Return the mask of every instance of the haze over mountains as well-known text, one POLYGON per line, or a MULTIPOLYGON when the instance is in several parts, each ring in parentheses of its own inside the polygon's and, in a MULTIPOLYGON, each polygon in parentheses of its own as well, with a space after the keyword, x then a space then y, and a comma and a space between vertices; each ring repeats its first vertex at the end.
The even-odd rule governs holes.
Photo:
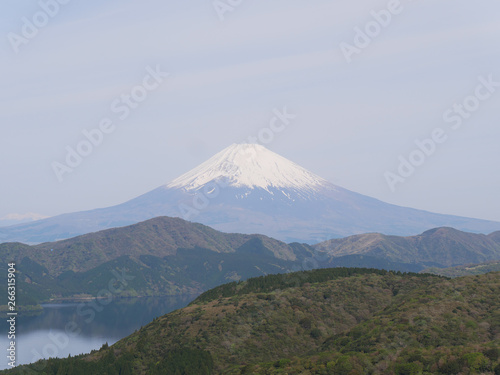
POLYGON ((63 239, 104 229, 128 225, 159 216, 181 217, 187 220, 199 222, 225 232, 260 233, 288 242, 318 243, 329 239, 370 232, 377 232, 389 235, 414 235, 435 227, 452 227, 466 231, 486 234, 500 230, 500 223, 489 221, 434 213, 392 205, 348 190, 333 184, 259 145, 249 144, 233 144, 194 169, 168 184, 122 204, 107 208, 65 214, 32 223, 0 228, 0 242, 38 243, 63 239))

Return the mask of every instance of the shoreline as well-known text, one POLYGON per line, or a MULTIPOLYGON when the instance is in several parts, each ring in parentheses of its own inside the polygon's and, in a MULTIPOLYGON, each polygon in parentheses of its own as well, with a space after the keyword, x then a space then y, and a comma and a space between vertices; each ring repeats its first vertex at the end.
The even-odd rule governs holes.
MULTIPOLYGON (((40 305, 45 304, 49 304, 61 302, 79 302, 86 301, 107 299, 107 297, 102 297, 90 296, 86 297, 76 297, 56 298, 52 298, 47 301, 43 301, 39 302, 40 305)), ((112 298, 119 300, 133 299, 144 298, 155 298, 178 297, 183 297, 198 296, 202 293, 198 293, 196 294, 178 294, 164 295, 160 295, 128 296, 119 296, 112 298)))
MULTIPOLYGON (((47 301, 41 301, 34 305, 23 305, 17 306, 16 311, 19 316, 33 316, 40 315, 45 310, 44 305, 47 307, 58 304, 71 303, 86 302, 94 300, 101 300, 106 298, 104 297, 69 297, 67 298, 53 298, 47 301)), ((180 294, 170 295, 148 296, 129 296, 115 297, 114 300, 126 300, 150 298, 187 297, 192 300, 196 299, 201 293, 197 293, 195 294, 180 294)), ((0 315, 2 318, 7 317, 7 315, 10 311, 8 305, 0 305, 0 315)))
MULTIPOLYGON (((70 303, 85 302, 95 300, 99 300, 106 299, 103 297, 78 297, 76 298, 70 297, 66 298, 54 298, 47 301, 42 301, 35 305, 28 305, 18 306, 17 312, 19 316, 34 316, 42 314, 44 310, 44 305, 54 305, 60 303, 70 303)), ((127 300, 149 298, 156 298, 179 297, 191 297, 195 299, 201 294, 199 293, 197 294, 180 294, 172 295, 150 296, 130 296, 116 297, 115 300, 127 300)), ((7 305, 0 305, 0 317, 7 317, 9 310, 7 305)))

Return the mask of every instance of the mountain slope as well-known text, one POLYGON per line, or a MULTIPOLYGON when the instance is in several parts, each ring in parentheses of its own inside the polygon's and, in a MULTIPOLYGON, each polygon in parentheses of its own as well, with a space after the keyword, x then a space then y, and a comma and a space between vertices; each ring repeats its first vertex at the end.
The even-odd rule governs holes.
POLYGON ((263 235, 229 234, 220 232, 201 224, 187 222, 179 218, 157 217, 134 225, 106 230, 56 242, 30 246, 18 243, 0 243, 0 258, 16 262, 20 274, 19 295, 27 301, 45 301, 51 298, 66 298, 79 295, 94 296, 107 286, 109 281, 124 269, 133 278, 119 296, 195 294, 226 282, 265 274, 280 273, 305 269, 335 267, 364 267, 411 272, 418 272, 428 267, 445 267, 500 259, 500 247, 495 235, 488 236, 462 232, 449 228, 437 228, 413 237, 400 237, 375 234, 360 235, 328 241, 312 247, 306 244, 295 243, 287 244, 263 235))
MULTIPOLYGON (((97 352, 76 358, 44 361, 36 365, 48 374, 71 373, 71 369, 96 373, 123 374, 285 374, 402 374, 497 374, 500 370, 500 299, 487 297, 500 294, 500 273, 449 280, 428 275, 406 275, 367 270, 326 269, 281 276, 271 276, 216 288, 184 308, 161 317, 111 347, 104 346, 97 352)), ((25 367, 7 373, 15 374, 25 367)))
POLYGON ((61 215, 35 222, 0 229, 0 242, 13 242, 36 243, 63 239, 108 228, 128 225, 159 216, 171 216, 199 222, 224 232, 261 233, 288 242, 300 242, 315 243, 329 239, 362 233, 373 232, 396 235, 412 235, 436 227, 447 226, 476 233, 489 233, 500 230, 500 223, 454 216, 437 214, 388 204, 334 185, 299 166, 259 145, 233 144, 196 168, 168 184, 122 204, 107 208, 61 215))
POLYGON ((489 237, 492 240, 498 243, 500 243, 500 231, 496 231, 496 232, 490 234, 489 237))
POLYGON ((66 298, 78 295, 95 296, 103 289, 109 288, 110 280, 125 272, 129 279, 119 296, 149 295, 196 294, 222 283, 270 273, 288 272, 297 268, 304 258, 311 255, 312 249, 298 244, 292 246, 262 235, 226 234, 200 224, 187 222, 177 218, 160 217, 126 227, 106 230, 52 243, 30 246, 18 243, 0 243, 0 258, 16 263, 19 274, 18 291, 21 299, 43 301, 52 298, 66 298))
POLYGON ((480 263, 492 260, 500 260, 500 239, 496 233, 486 235, 462 232, 452 228, 434 228, 416 236, 406 237, 388 236, 376 233, 352 236, 341 239, 334 239, 315 245, 314 248, 328 253, 333 257, 352 255, 366 255, 404 263, 416 263, 429 266, 448 267, 473 263, 480 263))
MULTIPOLYGON (((6 253, 19 260, 35 251, 37 259, 53 273, 57 275, 61 272, 70 270, 76 272, 86 271, 101 263, 106 262, 121 256, 130 256, 136 259, 142 255, 149 255, 160 257, 176 255, 178 249, 204 248, 219 253, 233 252, 251 239, 260 239, 270 250, 272 255, 279 259, 294 260, 295 256, 292 250, 285 244, 273 239, 259 235, 243 235, 222 233, 202 224, 190 223, 178 218, 160 217, 133 225, 106 230, 52 243, 46 243, 34 246, 31 250, 25 247, 6 253)), ((9 248, 8 244, 1 244, 0 249, 5 249, 9 248)))

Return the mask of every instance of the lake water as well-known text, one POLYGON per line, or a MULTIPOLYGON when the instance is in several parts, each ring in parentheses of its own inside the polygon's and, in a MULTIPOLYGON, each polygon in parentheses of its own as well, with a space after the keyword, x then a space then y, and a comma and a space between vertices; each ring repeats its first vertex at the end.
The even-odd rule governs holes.
MULTIPOLYGON (((172 297, 124 299, 117 299, 103 306, 99 300, 72 303, 46 304, 41 315, 34 317, 17 317, 16 328, 16 365, 34 362, 41 358, 56 357, 61 358, 89 352, 94 349, 98 349, 106 342, 110 345, 132 333, 155 318, 185 306, 197 296, 174 296, 172 297)), ((8 327, 6 319, 1 318, 4 322, 0 340, 3 354, 0 363, 0 369, 7 369, 9 361, 6 356, 9 346, 9 341, 7 337, 8 327)))

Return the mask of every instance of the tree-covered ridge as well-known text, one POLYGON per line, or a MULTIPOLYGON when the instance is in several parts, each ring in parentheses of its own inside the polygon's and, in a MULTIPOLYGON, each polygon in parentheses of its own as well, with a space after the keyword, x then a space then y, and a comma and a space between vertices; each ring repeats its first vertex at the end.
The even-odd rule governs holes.
POLYGON ((154 256, 159 258, 175 255, 179 249, 188 249, 201 248, 210 250, 217 253, 230 253, 234 252, 250 240, 259 240, 277 259, 290 260, 296 259, 293 252, 287 244, 262 235, 251 235, 228 233, 221 232, 201 224, 188 222, 179 218, 159 217, 128 226, 110 229, 87 234, 64 240, 31 246, 18 243, 0 243, 0 254, 3 258, 19 263, 27 256, 46 269, 51 276, 56 277, 65 272, 71 271, 76 273, 89 271, 105 263, 124 256, 137 260, 144 255, 154 256))
MULTIPOLYGON (((103 347, 100 351, 84 357, 40 362, 48 374, 64 373, 70 364, 75 368, 92 369, 92 373, 107 374, 131 373, 136 374, 192 374, 192 363, 196 363, 208 374, 307 374, 311 375, 342 374, 356 375, 361 374, 500 374, 500 273, 454 279, 368 270, 341 277, 342 270, 333 269, 307 274, 319 278, 332 278, 325 282, 304 282, 299 286, 240 294, 208 300, 203 300, 159 318, 111 347, 103 347), (175 370, 164 370, 175 365, 175 370)), ((269 282, 259 278, 255 288, 265 288, 279 281, 272 275, 269 282)), ((21 373, 19 369, 9 373, 21 373)))
MULTIPOLYGON (((21 306, 34 305, 54 299, 87 298, 95 297, 115 277, 114 273, 125 271, 131 278, 116 296, 123 297, 198 294, 215 286, 234 280, 244 279, 269 273, 288 272, 313 251, 306 246, 293 247, 265 236, 223 233, 202 225, 174 218, 160 217, 126 227, 117 228, 89 234, 62 241, 31 246, 15 243, 0 244, 0 257, 16 264, 18 275, 17 292, 21 306)), ((0 271, 6 267, 0 264, 0 271)))
POLYGON ((212 301, 216 299, 243 295, 251 293, 264 293, 271 292, 277 289, 283 290, 283 289, 302 286, 307 283, 319 283, 349 276, 370 274, 383 275, 393 274, 399 276, 429 277, 433 275, 422 273, 409 273, 395 272, 377 269, 361 268, 352 268, 340 267, 338 268, 320 269, 283 274, 270 275, 253 278, 244 281, 228 283, 214 288, 201 294, 191 305, 212 301))
POLYGON ((286 358, 276 361, 243 367, 227 372, 232 374, 249 373, 265 374, 294 373, 321 374, 459 374, 500 374, 500 289, 500 272, 486 275, 456 279, 417 288, 405 295, 402 301, 396 297, 394 302, 389 306, 347 332, 327 338, 318 352, 304 357, 286 358))

